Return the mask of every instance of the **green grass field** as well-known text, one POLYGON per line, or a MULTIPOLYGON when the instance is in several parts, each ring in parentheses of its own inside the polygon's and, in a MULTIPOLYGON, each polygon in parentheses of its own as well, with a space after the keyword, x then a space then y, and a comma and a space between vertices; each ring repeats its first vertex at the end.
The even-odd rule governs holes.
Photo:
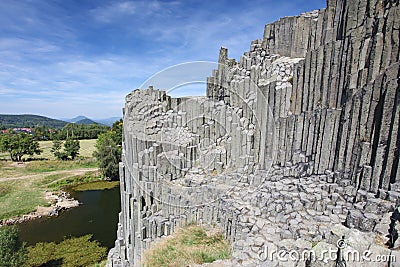
POLYGON ((21 181, 1 182, 0 185, 0 219, 4 219, 28 213, 35 210, 36 206, 44 206, 48 205, 46 200, 43 197, 44 192, 43 192, 32 185, 32 181, 22 180, 21 181))
MULTIPOLYGON (((25 160, 29 160, 36 159, 34 160, 43 159, 47 159, 51 160, 56 159, 52 153, 50 151, 53 144, 53 142, 51 141, 39 141, 39 145, 40 147, 43 151, 40 155, 36 155, 36 154, 32 156, 26 155, 22 158, 25 160)), ((79 157, 87 158, 91 158, 93 153, 95 149, 95 144, 97 139, 91 139, 87 140, 80 140, 80 144, 79 157)), ((10 158, 8 153, 0 153, 0 160, 9 160, 10 158)))
POLYGON ((34 211, 37 206, 45 206, 50 204, 44 198, 45 191, 56 191, 64 186, 100 180, 101 177, 97 169, 97 162, 92 156, 95 146, 96 140, 80 140, 81 147, 79 157, 75 160, 62 161, 54 158, 50 151, 52 145, 52 141, 44 141, 40 142, 40 147, 44 150, 42 154, 22 163, 12 162, 8 160, 8 155, 4 153, 0 155, 0 219, 4 219, 28 213, 34 211))

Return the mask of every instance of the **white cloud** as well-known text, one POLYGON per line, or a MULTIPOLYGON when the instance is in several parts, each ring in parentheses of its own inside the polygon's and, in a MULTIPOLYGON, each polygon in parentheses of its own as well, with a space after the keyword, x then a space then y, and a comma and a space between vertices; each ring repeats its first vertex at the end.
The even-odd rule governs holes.
POLYGON ((150 69, 151 65, 144 66, 130 58, 123 57, 116 55, 107 55, 109 56, 79 58, 78 56, 65 56, 62 60, 46 65, 41 64, 25 66, 20 65, 8 66, 8 71, 4 69, 0 74, 0 92, 1 98, 0 113, 14 113, 24 110, 25 113, 36 113, 36 110, 45 110, 41 105, 46 106, 48 111, 60 117, 63 113, 86 108, 87 112, 81 113, 97 117, 108 117, 108 115, 118 115, 123 105, 125 95, 135 88, 146 77, 155 72, 150 69), (52 103, 59 103, 57 106, 52 103), (101 107, 101 109, 94 108, 101 107))
POLYGON ((53 43, 41 39, 33 38, 28 39, 20 38, 15 38, 17 37, 12 38, 0 38, 0 54, 4 56, 20 58, 21 52, 25 55, 34 56, 39 57, 37 56, 42 56, 45 54, 59 52, 62 50, 60 47, 53 43))
MULTIPOLYGON (((2 0, 0 14, 0 113, 14 113, 21 109, 26 113, 41 113, 61 117, 62 112, 67 118, 71 113, 97 117, 107 117, 120 114, 125 95, 142 84, 147 78, 166 67, 188 61, 206 60, 217 61, 220 46, 228 47, 230 56, 239 59, 240 55, 249 48, 250 41, 262 37, 264 24, 274 16, 289 15, 290 10, 299 10, 301 4, 308 0, 301 0, 297 3, 278 3, 270 1, 257 1, 251 4, 244 2, 229 6, 225 6, 219 1, 200 2, 196 1, 189 2, 144 0, 134 1, 123 0, 105 1, 77 1, 72 4, 67 1, 27 1, 2 0)), ((168 87, 169 79, 177 77, 164 77, 156 87, 168 87)), ((194 94, 201 87, 195 86, 185 90, 194 94)), ((202 77, 207 76, 208 71, 201 70, 202 77)), ((173 92, 184 94, 181 89, 173 92)), ((321 2, 325 0, 312 0, 321 2)))
POLYGON ((120 2, 112 3, 108 5, 95 8, 91 12, 94 18, 99 21, 106 23, 108 23, 112 22, 117 19, 121 19, 122 17, 127 16, 133 15, 136 13, 137 9, 136 5, 134 2, 128 1, 123 1, 125 2, 120 2))
POLYGON ((169 20, 173 19, 175 20, 181 11, 179 8, 182 3, 176 1, 139 0, 141 1, 119 1, 100 6, 90 10, 90 14, 95 21, 105 24, 116 25, 121 29, 123 29, 127 35, 134 35, 140 32, 142 34, 152 30, 155 27, 156 28, 160 27, 165 29, 162 24, 168 24, 169 20))

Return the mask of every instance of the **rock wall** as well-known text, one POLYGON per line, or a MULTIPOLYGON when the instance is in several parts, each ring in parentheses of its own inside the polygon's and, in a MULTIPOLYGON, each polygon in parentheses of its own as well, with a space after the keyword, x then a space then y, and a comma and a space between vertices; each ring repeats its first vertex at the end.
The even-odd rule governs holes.
MULTIPOLYGON (((395 234, 398 230, 400 194, 399 133, 399 101, 400 85, 399 50, 400 10, 399 1, 358 0, 327 1, 328 8, 282 19, 265 27, 263 39, 252 41, 249 51, 244 53, 239 62, 228 58, 228 49, 221 48, 218 67, 208 79, 207 97, 170 98, 163 90, 136 90, 127 96, 124 112, 124 138, 122 162, 120 166, 122 209, 115 248, 110 251, 108 266, 141 266, 144 251, 161 237, 173 233, 174 229, 192 221, 217 224, 232 243, 233 253, 232 266, 292 266, 265 256, 265 250, 291 249, 320 251, 325 248, 338 249, 335 244, 344 235, 348 240, 346 250, 371 251, 400 258, 398 251, 393 249, 399 246, 395 234)), ((304 258, 290 263, 294 266, 334 266, 342 259, 323 263, 304 258)), ((373 264, 350 262, 351 266, 396 266, 392 257, 389 261, 373 264)))

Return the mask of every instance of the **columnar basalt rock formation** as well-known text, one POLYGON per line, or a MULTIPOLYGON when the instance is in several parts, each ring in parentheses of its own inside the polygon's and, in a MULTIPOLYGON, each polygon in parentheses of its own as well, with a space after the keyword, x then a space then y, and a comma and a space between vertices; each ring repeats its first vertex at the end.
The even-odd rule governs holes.
POLYGON ((115 248, 110 251, 108 266, 141 266, 144 251, 158 239, 189 222, 217 224, 233 245, 233 259, 223 264, 230 266, 335 266, 341 259, 322 262, 309 258, 300 257, 294 261, 281 262, 268 253, 279 249, 302 251, 312 250, 316 255, 327 249, 338 250, 337 243, 344 236, 348 246, 342 247, 338 254, 353 251, 363 252, 369 249, 374 255, 387 255, 389 260, 381 262, 349 262, 347 266, 398 266, 400 260, 398 234, 399 229, 400 179, 399 148, 400 144, 400 82, 399 53, 400 5, 398 0, 328 0, 326 9, 285 18, 265 26, 263 39, 252 41, 250 51, 244 53, 239 62, 228 58, 228 49, 221 48, 218 67, 207 80, 207 97, 170 98, 164 91, 152 89, 136 90, 127 96, 124 112, 124 134, 123 157, 120 166, 122 209, 115 248))

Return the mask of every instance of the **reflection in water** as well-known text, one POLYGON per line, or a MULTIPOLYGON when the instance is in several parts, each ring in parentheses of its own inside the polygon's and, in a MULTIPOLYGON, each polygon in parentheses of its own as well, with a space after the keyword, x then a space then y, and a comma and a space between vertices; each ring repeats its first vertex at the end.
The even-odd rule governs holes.
POLYGON ((119 186, 112 189, 83 191, 81 192, 75 191, 71 192, 71 196, 83 204, 76 208, 71 209, 61 213, 58 217, 54 217, 46 219, 38 219, 23 223, 18 226, 22 240, 28 243, 26 245, 33 245, 39 242, 60 242, 66 237, 76 237, 88 234, 92 234, 94 239, 99 241, 103 247, 113 248, 116 237, 116 231, 118 220, 118 214, 120 211, 120 199, 119 186))

